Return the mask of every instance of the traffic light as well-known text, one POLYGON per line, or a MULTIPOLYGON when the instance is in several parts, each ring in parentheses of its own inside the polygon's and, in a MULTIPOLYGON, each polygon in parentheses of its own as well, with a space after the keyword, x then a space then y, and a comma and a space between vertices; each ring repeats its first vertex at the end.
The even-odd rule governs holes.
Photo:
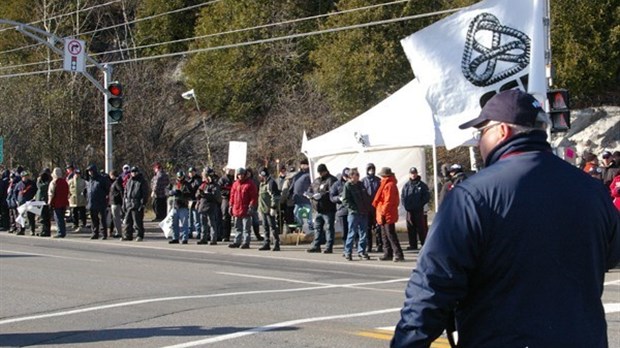
POLYGON ((114 81, 109 84, 107 88, 108 92, 107 98, 108 106, 108 113, 109 121, 112 125, 118 123, 122 120, 123 114, 122 105, 123 107, 123 87, 118 81, 114 81))
POLYGON ((557 89, 555 90, 548 90, 547 95, 550 107, 549 115, 552 123, 551 130, 553 132, 564 132, 570 129, 570 113, 569 94, 567 89, 557 89))

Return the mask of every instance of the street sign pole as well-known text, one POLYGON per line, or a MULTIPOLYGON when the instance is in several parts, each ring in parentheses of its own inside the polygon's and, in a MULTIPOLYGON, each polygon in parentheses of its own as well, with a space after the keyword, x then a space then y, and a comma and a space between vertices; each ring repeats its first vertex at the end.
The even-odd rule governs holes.
POLYGON ((112 133, 112 126, 109 119, 108 112, 109 105, 108 104, 108 97, 107 88, 109 84, 112 79, 112 73, 113 69, 111 65, 105 64, 103 69, 104 75, 104 88, 106 88, 106 93, 103 93, 104 97, 104 114, 105 136, 105 172, 108 173, 113 169, 113 156, 112 133))

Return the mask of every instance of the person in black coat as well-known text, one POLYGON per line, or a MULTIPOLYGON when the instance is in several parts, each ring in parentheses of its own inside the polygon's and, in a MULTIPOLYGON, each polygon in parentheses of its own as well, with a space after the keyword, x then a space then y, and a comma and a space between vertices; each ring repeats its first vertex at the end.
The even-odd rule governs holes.
POLYGON ((86 209, 89 210, 91 221, 91 228, 92 232, 91 239, 98 239, 100 232, 100 224, 101 226, 102 239, 107 239, 107 223, 106 214, 108 201, 107 198, 109 191, 109 180, 105 177, 101 175, 97 169, 96 165, 92 164, 86 168, 90 177, 86 184, 87 194, 87 204, 86 209))
POLYGON ((423 246, 426 238, 427 224, 424 212, 424 207, 430 200, 430 192, 428 186, 423 182, 418 174, 417 168, 411 167, 409 171, 410 177, 403 187, 400 199, 407 213, 407 229, 409 240, 409 246, 406 250, 417 250, 417 243, 419 238, 421 246, 423 246))
POLYGON ((122 177, 120 177, 117 170, 113 170, 109 173, 111 181, 109 196, 109 202, 111 217, 112 224, 110 231, 114 230, 113 237, 117 238, 121 237, 122 233, 122 225, 123 215, 122 210, 124 191, 122 177))
POLYGON ((8 204, 6 200, 10 181, 10 170, 4 170, 0 179, 0 231, 7 231, 10 226, 9 211, 8 204))
POLYGON ((146 203, 149 197, 149 184, 136 166, 130 169, 130 179, 128 180, 125 188, 123 204, 123 210, 125 213, 125 229, 123 235, 122 240, 127 241, 133 239, 133 233, 136 232, 136 241, 142 241, 144 237, 144 226, 143 222, 144 218, 144 212, 146 203))

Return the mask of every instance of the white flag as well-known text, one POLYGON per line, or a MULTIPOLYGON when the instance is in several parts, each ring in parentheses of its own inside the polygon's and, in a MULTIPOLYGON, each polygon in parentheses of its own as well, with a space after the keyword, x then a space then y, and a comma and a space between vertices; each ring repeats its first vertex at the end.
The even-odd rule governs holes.
POLYGON ((542 102, 546 91, 544 56, 543 0, 522 0, 518 1, 498 0, 486 0, 464 9, 415 33, 401 41, 403 47, 417 78, 426 90, 426 96, 438 124, 446 146, 450 149, 472 140, 471 130, 459 130, 457 126, 475 117, 480 113, 481 105, 498 92, 506 89, 519 88, 536 95, 542 102))

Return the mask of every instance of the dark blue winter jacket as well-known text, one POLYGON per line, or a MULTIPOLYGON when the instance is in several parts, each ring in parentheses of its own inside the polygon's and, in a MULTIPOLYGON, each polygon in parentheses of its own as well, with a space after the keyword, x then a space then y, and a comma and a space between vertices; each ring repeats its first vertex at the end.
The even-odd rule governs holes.
POLYGON ((105 210, 107 206, 108 200, 107 196, 109 192, 109 188, 110 184, 107 178, 99 174, 95 167, 94 172, 95 174, 91 177, 86 186, 87 190, 87 204, 86 208, 90 210, 99 210, 97 211, 105 210))
POLYGON ((406 299, 391 347, 428 347, 442 332, 454 315, 459 338, 459 347, 607 347, 607 330, 601 298, 605 272, 620 261, 620 218, 603 187, 595 180, 580 170, 552 154, 544 132, 537 131, 513 137, 497 147, 487 158, 487 167, 457 186, 448 193, 438 212, 406 289, 406 299))

